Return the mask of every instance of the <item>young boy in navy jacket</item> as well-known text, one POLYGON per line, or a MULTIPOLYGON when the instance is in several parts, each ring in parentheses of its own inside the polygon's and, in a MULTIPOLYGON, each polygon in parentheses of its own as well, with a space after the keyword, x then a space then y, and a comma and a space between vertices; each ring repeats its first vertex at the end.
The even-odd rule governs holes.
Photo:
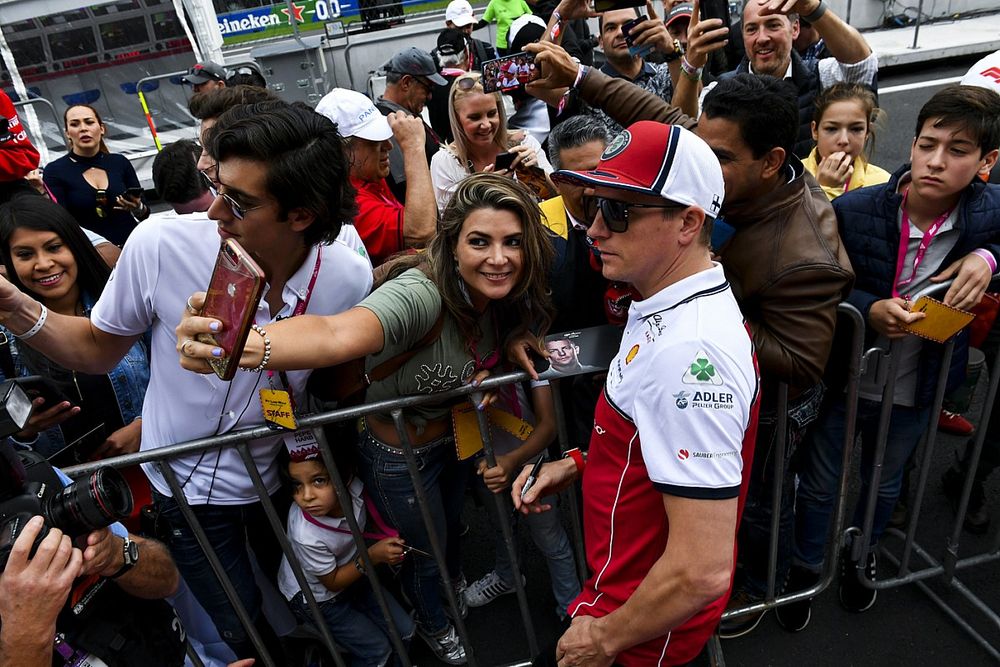
MULTIPOLYGON (((938 282, 955 279, 942 301, 963 310, 978 304, 1000 259, 1000 187, 983 183, 981 177, 996 164, 1000 142, 1000 95, 990 90, 955 85, 938 92, 920 109, 909 163, 898 169, 887 183, 850 192, 833 201, 844 245, 857 276, 848 300, 864 315, 867 329, 866 349, 874 344, 886 349, 895 340, 897 361, 891 418, 870 543, 862 552, 864 575, 875 579, 875 545, 886 526, 899 495, 905 465, 928 426, 932 399, 944 347, 909 334, 902 327, 923 318, 925 314, 910 311, 913 296, 938 282)), ((799 591, 819 581, 842 464, 846 403, 841 395, 814 426, 810 445, 805 448, 797 500, 794 563, 786 589, 799 591)), ((862 378, 857 425, 863 441, 861 498, 867 498, 883 387, 869 374, 862 378)), ((848 544, 842 555, 840 600, 848 610, 866 611, 875 602, 876 590, 860 584, 848 544)), ((789 630, 801 630, 809 621, 809 601, 777 609, 779 621, 789 630)), ((948 379, 949 388, 962 381, 968 352, 967 336, 959 334, 948 379)), ((862 526, 865 506, 859 502, 852 525, 862 526)))

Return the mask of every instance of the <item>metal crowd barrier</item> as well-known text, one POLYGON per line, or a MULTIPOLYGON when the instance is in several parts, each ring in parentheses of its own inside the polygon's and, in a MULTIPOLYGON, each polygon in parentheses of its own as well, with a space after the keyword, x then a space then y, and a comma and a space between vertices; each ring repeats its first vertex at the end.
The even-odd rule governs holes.
MULTIPOLYGON (((839 540, 845 518, 848 486, 855 438, 853 434, 857 419, 857 410, 860 381, 873 351, 864 351, 865 327, 864 318, 855 307, 847 303, 841 303, 837 309, 837 330, 850 332, 847 367, 845 430, 846 434, 843 451, 843 467, 839 481, 836 500, 824 562, 824 569, 819 582, 808 589, 782 594, 779 589, 783 582, 776 582, 778 554, 779 528, 788 428, 787 412, 788 400, 788 385, 782 382, 778 388, 778 398, 775 413, 787 417, 778 420, 773 453, 773 465, 771 523, 768 558, 767 589, 764 600, 728 610, 721 617, 725 620, 766 611, 814 597, 830 586, 838 572, 839 540)), ((713 665, 724 665, 724 655, 718 633, 708 644, 713 665)))
MULTIPOLYGON (((953 527, 945 539, 938 557, 917 542, 916 535, 937 439, 937 416, 942 408, 955 341, 953 337, 944 347, 941 366, 930 411, 929 425, 914 454, 915 460, 920 462, 918 480, 905 531, 890 527, 884 532, 903 541, 901 553, 894 553, 884 541, 879 546, 879 552, 897 567, 896 575, 871 582, 863 576, 860 562, 857 576, 864 587, 882 590, 913 583, 951 619, 995 660, 1000 661, 1000 650, 971 625, 953 606, 927 585, 928 580, 936 579, 959 595, 985 618, 993 628, 1000 627, 1000 615, 956 577, 956 571, 998 561, 1000 557, 1000 530, 994 535, 989 548, 985 552, 963 557, 959 557, 959 546, 969 500, 1000 382, 1000 353, 989 370, 989 383, 976 434, 967 456, 967 473, 953 527), (914 568, 911 561, 914 553, 924 562, 914 568)), ((890 371, 884 386, 879 426, 879 436, 863 525, 852 550, 852 558, 858 558, 868 543, 874 521, 875 505, 885 452, 893 398, 895 367, 898 363, 899 342, 895 340, 886 353, 890 363, 890 371)), ((941 299, 951 282, 929 288, 920 294, 941 299)))
MULTIPOLYGON (((248 441, 274 435, 275 431, 265 426, 253 428, 67 468, 65 472, 72 477, 78 477, 104 466, 122 467, 145 463, 157 463, 183 514, 264 665, 274 667, 278 664, 268 652, 256 628, 188 502, 174 473, 167 463, 173 458, 225 447, 236 447, 239 452, 265 511, 270 527, 290 565, 323 643, 339 667, 344 667, 345 663, 328 629, 284 530, 283 521, 272 503, 251 455, 248 441)), ((465 397, 476 403, 481 401, 484 393, 512 383, 528 380, 527 374, 518 371, 488 378, 477 387, 466 386, 432 395, 406 397, 305 416, 299 420, 300 429, 312 429, 342 507, 352 507, 349 493, 321 427, 328 424, 353 421, 368 413, 391 413, 403 447, 434 557, 440 572, 447 573, 442 537, 435 532, 424 495, 418 462, 410 446, 402 415, 402 409, 465 397)), ((504 506, 503 495, 494 495, 505 545, 511 558, 520 612, 531 657, 540 652, 521 576, 509 511, 504 506)), ((388 611, 385 595, 356 520, 351 512, 344 512, 383 615, 389 625, 391 642, 404 665, 411 664, 400 635, 388 611)), ((479 665, 465 624, 458 612, 459 606, 452 586, 444 586, 456 629, 466 649, 469 666, 479 665)), ((552 385, 557 410, 558 438, 562 450, 570 448, 557 380, 552 385)), ((496 464, 486 413, 476 411, 486 459, 491 466, 496 464)), ((582 557, 582 532, 575 503, 575 493, 570 491, 576 556, 582 557)))

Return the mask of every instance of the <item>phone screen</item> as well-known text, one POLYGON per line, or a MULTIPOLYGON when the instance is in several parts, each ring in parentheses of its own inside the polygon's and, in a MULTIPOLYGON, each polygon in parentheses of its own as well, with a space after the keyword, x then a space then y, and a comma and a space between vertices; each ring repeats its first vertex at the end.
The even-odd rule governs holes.
POLYGON ((125 193, 127 197, 134 198, 140 198, 144 193, 143 188, 139 187, 133 188, 127 188, 125 193))
POLYGON ((483 62, 482 67, 484 92, 505 92, 522 89, 524 85, 540 77, 540 68, 534 63, 534 55, 526 52, 521 52, 500 58, 483 62))
POLYGON ((516 153, 512 152, 505 152, 497 155, 494 165, 494 171, 497 172, 509 169, 516 158, 516 153))
POLYGON ((225 241, 221 247, 208 289, 202 316, 218 319, 223 323, 223 331, 213 335, 201 334, 198 340, 223 348, 223 359, 210 361, 217 375, 224 380, 231 380, 238 366, 238 359, 241 354, 263 291, 264 275, 262 270, 236 241, 230 239, 225 241))

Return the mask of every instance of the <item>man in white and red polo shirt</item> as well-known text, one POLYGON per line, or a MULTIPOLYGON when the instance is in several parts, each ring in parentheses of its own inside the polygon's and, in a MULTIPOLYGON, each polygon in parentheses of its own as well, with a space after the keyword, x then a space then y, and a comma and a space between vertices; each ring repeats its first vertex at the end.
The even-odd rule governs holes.
POLYGON ((523 473, 513 487, 515 504, 524 512, 546 510, 536 500, 569 484, 583 469, 584 529, 590 577, 569 610, 574 622, 557 644, 554 658, 560 666, 620 666, 685 665, 699 658, 725 607, 731 586, 737 528, 747 488, 757 422, 759 376, 750 335, 721 267, 710 259, 709 245, 712 223, 725 197, 721 165, 707 144, 684 128, 645 121, 634 124, 612 141, 593 172, 557 171, 552 177, 584 186, 597 215, 588 233, 601 251, 604 277, 633 284, 642 298, 632 301, 620 349, 609 369, 605 389, 598 403, 587 460, 578 452, 544 466, 523 500, 519 497, 528 473, 523 473))

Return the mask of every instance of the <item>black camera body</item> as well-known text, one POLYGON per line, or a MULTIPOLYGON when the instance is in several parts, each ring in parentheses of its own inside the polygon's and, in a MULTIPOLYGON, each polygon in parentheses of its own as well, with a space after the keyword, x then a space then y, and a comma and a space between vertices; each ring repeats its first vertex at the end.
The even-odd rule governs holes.
POLYGON ((75 539, 129 516, 133 506, 132 494, 125 480, 117 470, 109 467, 99 469, 88 477, 65 486, 54 468, 39 454, 28 451, 15 452, 9 443, 4 442, 0 444, 0 573, 4 570, 13 545, 28 521, 37 514, 44 518, 45 526, 36 539, 31 551, 32 557, 40 543, 52 528, 56 528, 75 539))

